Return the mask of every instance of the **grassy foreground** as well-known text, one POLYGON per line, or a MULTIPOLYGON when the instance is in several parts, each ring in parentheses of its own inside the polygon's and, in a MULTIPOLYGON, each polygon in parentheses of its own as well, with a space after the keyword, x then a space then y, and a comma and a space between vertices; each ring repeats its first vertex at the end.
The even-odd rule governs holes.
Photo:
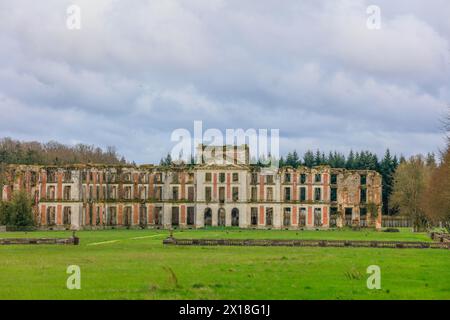
MULTIPOLYGON (((429 249, 316 248, 264 247, 182 247, 162 246, 162 240, 169 235, 167 231, 151 230, 110 230, 106 231, 83 231, 77 233, 81 240, 81 246, 40 245, 36 246, 0 246, 0 299, 450 299, 450 251, 429 249), (78 265, 81 269, 81 290, 67 290, 66 285, 67 275, 66 270, 69 265, 78 265), (381 290, 369 290, 366 286, 367 277, 366 270, 369 265, 378 265, 381 269, 381 290)), ((370 231, 266 231, 227 229, 175 231, 174 236, 182 238, 233 238, 336 239, 430 241, 426 234, 415 234, 405 230, 399 233, 390 233, 370 231)), ((1 233, 0 237, 69 237, 71 232, 31 232, 27 233, 1 233)))

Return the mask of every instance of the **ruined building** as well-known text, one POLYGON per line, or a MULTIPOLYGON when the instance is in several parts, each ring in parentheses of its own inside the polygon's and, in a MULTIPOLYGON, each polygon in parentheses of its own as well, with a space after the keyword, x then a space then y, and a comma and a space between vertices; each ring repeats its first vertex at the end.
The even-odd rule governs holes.
MULTIPOLYGON (((34 204, 34 212, 37 225, 43 228, 62 229, 87 229, 135 227, 186 228, 200 228, 206 226, 234 226, 244 228, 271 228, 275 229, 328 228, 348 226, 381 228, 381 177, 376 171, 335 169, 327 166, 293 168, 289 167, 273 170, 249 164, 248 146, 230 147, 216 147, 207 158, 201 153, 199 164, 163 166, 147 165, 136 166, 126 165, 115 166, 97 165, 74 165, 59 167, 31 165, 8 165, 0 190, 2 199, 8 201, 16 190, 24 190, 30 195, 34 204)), ((200 146, 200 152, 206 148, 200 146)))

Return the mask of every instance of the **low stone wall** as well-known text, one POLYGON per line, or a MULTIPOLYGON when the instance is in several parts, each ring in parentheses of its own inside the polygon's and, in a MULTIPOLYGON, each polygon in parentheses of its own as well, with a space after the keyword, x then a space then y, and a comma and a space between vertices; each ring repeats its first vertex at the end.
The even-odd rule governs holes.
POLYGON ((72 237, 70 238, 0 238, 0 245, 16 245, 33 244, 60 245, 79 245, 79 238, 77 237, 72 237))
POLYGON ((379 248, 410 248, 423 249, 427 248, 438 249, 450 249, 450 243, 432 242, 419 242, 397 241, 363 241, 333 240, 285 240, 241 239, 178 239, 171 237, 163 240, 163 244, 170 245, 183 245, 206 246, 279 246, 302 247, 356 247, 379 248))
POLYGON ((450 243, 450 234, 444 233, 440 233, 432 232, 430 236, 434 241, 446 243, 450 243))

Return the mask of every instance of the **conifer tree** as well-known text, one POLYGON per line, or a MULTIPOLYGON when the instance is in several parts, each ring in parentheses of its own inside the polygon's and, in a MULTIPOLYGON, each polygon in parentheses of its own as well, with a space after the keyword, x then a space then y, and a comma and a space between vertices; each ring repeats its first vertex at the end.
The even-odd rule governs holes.
POLYGON ((317 148, 314 158, 314 165, 317 166, 321 165, 321 154, 319 150, 317 148))
POLYGON ((344 166, 348 169, 354 169, 355 157, 353 150, 350 150, 350 152, 346 162, 346 166, 344 166))
POLYGON ((310 167, 314 166, 314 155, 312 151, 310 150, 308 150, 304 155, 304 160, 303 162, 305 166, 310 167))
POLYGON ((392 192, 393 184, 393 176, 396 169, 394 161, 390 154, 390 150, 388 148, 385 153, 384 157, 380 165, 380 172, 382 176, 382 189, 383 211, 384 214, 389 214, 390 207, 389 206, 389 199, 392 192))

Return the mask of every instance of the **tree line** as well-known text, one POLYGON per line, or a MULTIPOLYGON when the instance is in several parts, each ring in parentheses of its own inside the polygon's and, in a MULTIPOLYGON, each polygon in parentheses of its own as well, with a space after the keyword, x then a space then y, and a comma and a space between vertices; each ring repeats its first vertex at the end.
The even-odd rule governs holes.
POLYGON ((15 140, 8 137, 0 139, 0 163, 5 164, 20 164, 59 165, 82 163, 126 164, 125 158, 119 156, 114 146, 108 146, 105 151, 102 148, 84 144, 77 144, 74 146, 70 146, 53 141, 42 143, 34 141, 30 142, 15 140))

